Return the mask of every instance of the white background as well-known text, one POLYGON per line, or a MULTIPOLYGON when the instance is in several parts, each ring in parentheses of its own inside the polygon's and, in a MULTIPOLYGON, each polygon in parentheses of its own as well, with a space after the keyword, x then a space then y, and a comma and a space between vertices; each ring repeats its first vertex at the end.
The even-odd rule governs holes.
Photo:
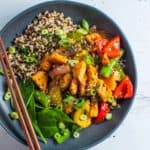
MULTIPOLYGON (((150 149, 150 141, 149 137, 150 133, 150 90, 149 92, 150 86, 150 66, 149 68, 150 62, 150 0, 75 0, 77 1, 91 5, 96 7, 105 13, 113 19, 120 27, 127 36, 133 50, 136 62, 138 73, 138 85, 137 94, 133 106, 130 111, 127 117, 120 127, 112 135, 112 136, 107 139, 103 142, 96 146, 91 148, 91 150, 134 150, 146 150, 150 149)), ((0 29, 11 19, 16 15, 27 8, 41 2, 46 1, 44 0, 0 0, 0 29)), ((7 150, 26 150, 27 148, 8 135, 4 130, 0 128, 0 149, 7 150)))

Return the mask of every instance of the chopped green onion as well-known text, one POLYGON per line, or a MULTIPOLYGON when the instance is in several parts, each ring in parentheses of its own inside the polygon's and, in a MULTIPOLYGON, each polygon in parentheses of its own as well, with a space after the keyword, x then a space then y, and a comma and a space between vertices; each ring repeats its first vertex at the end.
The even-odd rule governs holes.
POLYGON ((9 53, 11 54, 15 54, 16 52, 16 48, 14 46, 10 46, 9 49, 9 53))
POLYGON ((72 60, 68 60, 69 65, 72 67, 74 67, 78 62, 79 64, 79 60, 75 60, 71 59, 72 60))
POLYGON ((57 132, 56 134, 55 132, 54 138, 57 139, 61 137, 61 134, 57 132))
POLYGON ((37 61, 36 57, 34 56, 26 56, 25 58, 25 62, 29 63, 33 63, 37 61))
POLYGON ((67 36, 65 33, 61 35, 60 34, 60 38, 63 39, 67 38, 67 36))
POLYGON ((58 29, 55 31, 55 35, 62 39, 65 39, 67 37, 67 33, 66 35, 63 31, 64 30, 58 29))
POLYGON ((76 100, 74 104, 75 104, 75 107, 79 107, 79 108, 83 106, 85 101, 83 98, 80 98, 76 100))
POLYGON ((80 116, 80 120, 82 121, 86 121, 87 119, 87 115, 83 114, 80 116))
POLYGON ((89 91, 89 95, 92 96, 96 96, 96 89, 92 88, 87 91, 89 91))
POLYGON ((11 119, 15 120, 19 119, 18 113, 16 112, 12 112, 8 115, 10 115, 11 119))
POLYGON ((65 47, 69 45, 69 41, 66 39, 62 39, 59 41, 59 45, 65 47))
POLYGON ((63 30, 59 29, 58 29, 55 31, 55 35, 59 36, 60 35, 64 34, 63 30))
POLYGON ((94 64, 94 58, 89 54, 87 54, 84 59, 84 60, 87 65, 91 65, 94 64))
POLYGON ((117 101, 112 97, 109 97, 108 100, 108 102, 111 104, 115 102, 113 101, 117 101))
POLYGON ((66 126, 65 125, 63 122, 59 122, 58 128, 59 127, 61 129, 65 129, 66 126))
POLYGON ((11 99, 11 94, 9 89, 8 88, 4 95, 4 100, 8 101, 9 100, 11 99))
POLYGON ((89 25, 87 21, 88 20, 83 19, 82 22, 82 27, 87 31, 89 31, 89 25))
POLYGON ((76 131, 73 133, 73 137, 75 138, 79 138, 80 137, 80 133, 76 131))
POLYGON ((70 131, 68 129, 64 129, 63 131, 63 135, 61 135, 61 134, 57 132, 56 134, 55 132, 54 138, 58 144, 61 144, 62 143, 70 137, 70 131))
POLYGON ((63 111, 63 105, 62 104, 58 104, 56 107, 58 110, 63 111))
POLYGON ((63 131, 63 135, 65 136, 69 134, 67 133, 71 132, 67 129, 63 129, 65 130, 61 130, 63 131))
POLYGON ((71 95, 68 95, 64 100, 65 103, 69 103, 71 101, 75 100, 75 97, 71 95))
POLYGON ((112 118, 112 113, 107 113, 105 118, 107 119, 105 120, 111 120, 112 118))
POLYGON ((117 103, 115 99, 112 103, 112 107, 113 105, 114 107, 117 106, 117 103))
POLYGON ((80 28, 76 30, 76 34, 77 33, 81 35, 86 35, 88 33, 85 29, 81 28, 80 28))
POLYGON ((47 36, 51 33, 47 30, 49 29, 45 29, 41 30, 41 35, 46 36, 47 36))

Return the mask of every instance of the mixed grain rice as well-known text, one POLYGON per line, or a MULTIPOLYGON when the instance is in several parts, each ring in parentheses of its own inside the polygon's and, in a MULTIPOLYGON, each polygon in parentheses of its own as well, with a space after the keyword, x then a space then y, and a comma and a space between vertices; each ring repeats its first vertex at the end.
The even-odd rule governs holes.
POLYGON ((73 24, 73 23, 70 17, 67 17, 65 18, 63 13, 60 13, 55 11, 51 12, 47 11, 42 14, 41 12, 38 16, 37 16, 31 24, 27 26, 27 28, 24 33, 24 34, 17 36, 14 41, 14 45, 17 49, 25 47, 27 47, 29 48, 29 52, 28 54, 29 56, 34 55, 37 57, 37 62, 32 64, 29 64, 24 61, 24 58, 25 56, 17 51, 16 54, 9 54, 9 58, 12 66, 16 75, 20 77, 21 78, 29 78, 37 71, 38 67, 39 60, 40 60, 42 56, 46 53, 51 53, 56 47, 57 46, 55 40, 53 40, 52 36, 45 37, 40 34, 42 29, 46 29, 52 34, 54 34, 56 30, 60 29, 63 30, 64 33, 72 32, 76 30, 77 25, 73 24))

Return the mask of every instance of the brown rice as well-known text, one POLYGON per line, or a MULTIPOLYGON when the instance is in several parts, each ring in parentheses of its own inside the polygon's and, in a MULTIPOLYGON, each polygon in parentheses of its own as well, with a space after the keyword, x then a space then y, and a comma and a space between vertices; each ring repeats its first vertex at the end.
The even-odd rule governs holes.
POLYGON ((56 44, 55 40, 53 40, 52 36, 48 36, 48 37, 41 36, 41 30, 46 29, 52 34, 54 34, 56 30, 61 29, 65 33, 71 32, 75 30, 77 26, 78 25, 73 24, 73 23, 70 17, 67 17, 65 18, 63 13, 60 13, 55 11, 51 12, 47 11, 42 14, 41 12, 38 16, 37 16, 31 24, 27 26, 27 28, 24 33, 24 34, 17 36, 14 41, 14 45, 18 51, 19 48, 29 47, 29 56, 34 55, 37 57, 37 62, 32 64, 29 64, 24 61, 24 58, 25 56, 17 51, 16 54, 9 54, 9 58, 12 66, 14 69, 15 74, 21 78, 28 78, 37 71, 38 67, 38 63, 41 58, 45 53, 49 53, 53 51, 55 48, 56 44), (50 43, 50 47, 49 45, 50 43))

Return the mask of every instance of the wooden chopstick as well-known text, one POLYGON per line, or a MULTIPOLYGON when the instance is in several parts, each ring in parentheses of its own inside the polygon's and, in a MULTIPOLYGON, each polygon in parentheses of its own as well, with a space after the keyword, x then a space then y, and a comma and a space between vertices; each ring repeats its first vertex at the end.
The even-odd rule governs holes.
POLYGON ((2 53, 0 53, 0 58, 2 65, 2 67, 4 71, 4 75, 5 75, 8 86, 10 89, 15 106, 19 116, 20 122, 26 136, 27 142, 30 148, 30 149, 35 150, 40 150, 40 146, 36 135, 31 123, 30 118, 29 116, 25 105, 19 88, 14 74, 7 55, 6 49, 4 45, 4 43, 1 37, 0 38, 0 46, 2 50, 2 53), (13 83, 12 85, 11 82, 7 72, 7 68, 8 69, 13 83))
POLYGON ((9 79, 9 77, 7 73, 7 69, 5 68, 7 68, 4 62, 2 54, 0 52, 0 58, 2 66, 6 80, 12 96, 15 107, 18 113, 20 122, 22 127, 24 130, 24 132, 26 136, 27 142, 30 148, 30 149, 34 149, 34 146, 32 142, 31 142, 32 140, 29 133, 23 117, 21 110, 17 101, 17 99, 15 93, 13 92, 13 88, 11 83, 9 79))

